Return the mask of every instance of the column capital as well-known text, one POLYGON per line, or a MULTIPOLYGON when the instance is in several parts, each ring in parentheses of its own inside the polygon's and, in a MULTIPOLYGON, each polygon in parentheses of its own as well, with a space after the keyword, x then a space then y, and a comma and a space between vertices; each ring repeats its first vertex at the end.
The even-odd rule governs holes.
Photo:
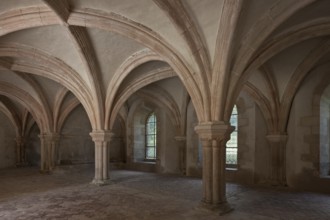
POLYGON ((266 137, 269 142, 275 143, 282 142, 286 142, 288 137, 288 135, 286 134, 269 134, 271 135, 267 135, 266 137))
POLYGON ((175 136, 174 138, 175 140, 180 142, 181 141, 186 141, 186 136, 175 136))
POLYGON ((25 143, 23 142, 25 141, 24 137, 21 136, 17 136, 15 139, 16 143, 19 144, 25 143))
POLYGON ((195 126, 195 130, 198 135, 199 135, 200 139, 204 140, 219 139, 221 140, 229 138, 232 131, 234 131, 235 127, 222 121, 213 121, 211 122, 203 122, 195 126))
POLYGON ((57 133, 42 133, 38 135, 40 139, 48 140, 57 141, 60 139, 60 135, 57 133))
POLYGON ((93 141, 96 142, 107 142, 111 140, 111 139, 114 135, 114 133, 113 133, 109 130, 94 130, 90 133, 90 137, 91 136, 93 141))

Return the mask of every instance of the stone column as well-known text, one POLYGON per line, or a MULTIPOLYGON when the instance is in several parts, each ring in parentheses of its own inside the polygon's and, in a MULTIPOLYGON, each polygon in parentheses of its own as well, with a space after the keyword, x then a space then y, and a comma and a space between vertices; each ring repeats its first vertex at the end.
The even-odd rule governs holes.
POLYGON ((17 167, 24 166, 25 164, 25 147, 24 138, 22 136, 18 136, 15 140, 16 140, 16 165, 17 167))
POLYGON ((226 199, 225 165, 225 152, 226 142, 230 139, 230 134, 235 128, 222 122, 206 122, 200 124, 195 127, 195 130, 198 134, 201 140, 203 149, 203 194, 202 207, 204 207, 211 210, 220 211, 220 214, 224 214, 232 210, 226 199))
POLYGON ((39 137, 41 141, 41 172, 44 173, 49 173, 55 168, 56 160, 56 153, 55 155, 57 145, 60 137, 57 133, 42 133, 44 134, 40 134, 39 137))
POLYGON ((179 167, 181 174, 186 175, 186 137, 184 136, 176 136, 175 139, 177 141, 179 149, 178 148, 179 158, 179 167))
POLYGON ((109 176, 109 151, 108 144, 110 141, 113 134, 109 131, 99 130, 97 130, 90 133, 91 137, 95 144, 95 176, 93 182, 92 180, 92 184, 99 185, 103 185, 111 183, 109 176))
POLYGON ((286 178, 286 151, 287 135, 283 134, 275 134, 273 135, 267 135, 266 137, 270 145, 270 181, 272 185, 280 185, 284 186, 287 185, 286 178))

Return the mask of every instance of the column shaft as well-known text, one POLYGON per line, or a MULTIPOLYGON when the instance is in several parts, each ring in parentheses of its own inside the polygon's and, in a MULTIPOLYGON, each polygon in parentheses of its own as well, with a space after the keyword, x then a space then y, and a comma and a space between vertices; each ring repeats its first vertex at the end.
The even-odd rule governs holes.
POLYGON ((213 173, 212 172, 212 154, 211 141, 207 140, 202 140, 203 156, 203 175, 202 173, 203 179, 203 201, 208 204, 211 204, 212 202, 212 193, 213 195, 212 188, 212 177, 213 173))
POLYGON ((22 158, 22 143, 23 145, 22 141, 23 143, 22 137, 17 137, 16 140, 16 166, 21 166, 22 164, 23 159, 22 158))
POLYGON ((186 137, 184 136, 176 136, 175 139, 177 141, 178 145, 179 163, 179 167, 181 174, 186 175, 186 143, 186 137))
POLYGON ((55 167, 55 160, 56 162, 55 153, 55 149, 57 144, 59 140, 59 135, 56 133, 45 133, 39 135, 41 143, 41 172, 46 173, 48 173, 52 171, 55 167))
POLYGON ((109 155, 108 144, 110 141, 113 134, 108 131, 100 130, 96 130, 98 131, 94 131, 90 134, 95 144, 95 175, 94 180, 91 182, 96 185, 104 185, 110 183, 109 174, 109 155))
POLYGON ((203 123, 195 127, 195 129, 199 136, 202 142, 203 148, 203 203, 210 209, 215 210, 219 210, 221 215, 232 210, 227 202, 226 197, 225 165, 225 146, 227 141, 229 140, 230 134, 233 131, 234 127, 228 125, 223 122, 209 122, 207 123, 203 123))

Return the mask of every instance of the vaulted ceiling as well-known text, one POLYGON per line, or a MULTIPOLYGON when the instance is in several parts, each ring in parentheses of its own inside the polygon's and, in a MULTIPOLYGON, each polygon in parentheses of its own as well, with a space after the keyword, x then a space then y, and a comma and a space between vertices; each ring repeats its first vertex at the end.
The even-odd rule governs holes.
POLYGON ((244 89, 254 96, 264 113, 275 119, 270 125, 270 129, 276 131, 284 130, 293 97, 305 77, 317 66, 329 62, 330 42, 330 1, 326 0, 142 0, 135 1, 128 0, 13 0, 0 2, 0 100, 3 111, 22 122, 29 112, 39 126, 42 132, 55 132, 58 128, 60 113, 68 111, 80 102, 84 107, 94 129, 111 129, 111 123, 125 101, 138 90, 151 84, 173 77, 178 77, 190 96, 200 122, 228 120, 233 105, 239 93, 244 89))

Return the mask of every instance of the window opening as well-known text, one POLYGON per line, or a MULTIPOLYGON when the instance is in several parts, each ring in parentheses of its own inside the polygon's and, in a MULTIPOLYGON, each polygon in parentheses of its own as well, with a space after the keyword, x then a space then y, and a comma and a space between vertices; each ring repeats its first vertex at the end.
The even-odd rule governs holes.
POLYGON ((157 119, 154 113, 151 113, 148 117, 146 123, 146 146, 145 159, 148 160, 154 160, 156 159, 156 155, 157 137, 157 119))
POLYGON ((238 117, 237 106, 235 105, 233 109, 232 114, 230 120, 230 124, 233 126, 235 126, 235 129, 231 134, 230 140, 227 142, 226 147, 226 163, 227 167, 236 167, 237 165, 237 161, 238 143, 238 117))

